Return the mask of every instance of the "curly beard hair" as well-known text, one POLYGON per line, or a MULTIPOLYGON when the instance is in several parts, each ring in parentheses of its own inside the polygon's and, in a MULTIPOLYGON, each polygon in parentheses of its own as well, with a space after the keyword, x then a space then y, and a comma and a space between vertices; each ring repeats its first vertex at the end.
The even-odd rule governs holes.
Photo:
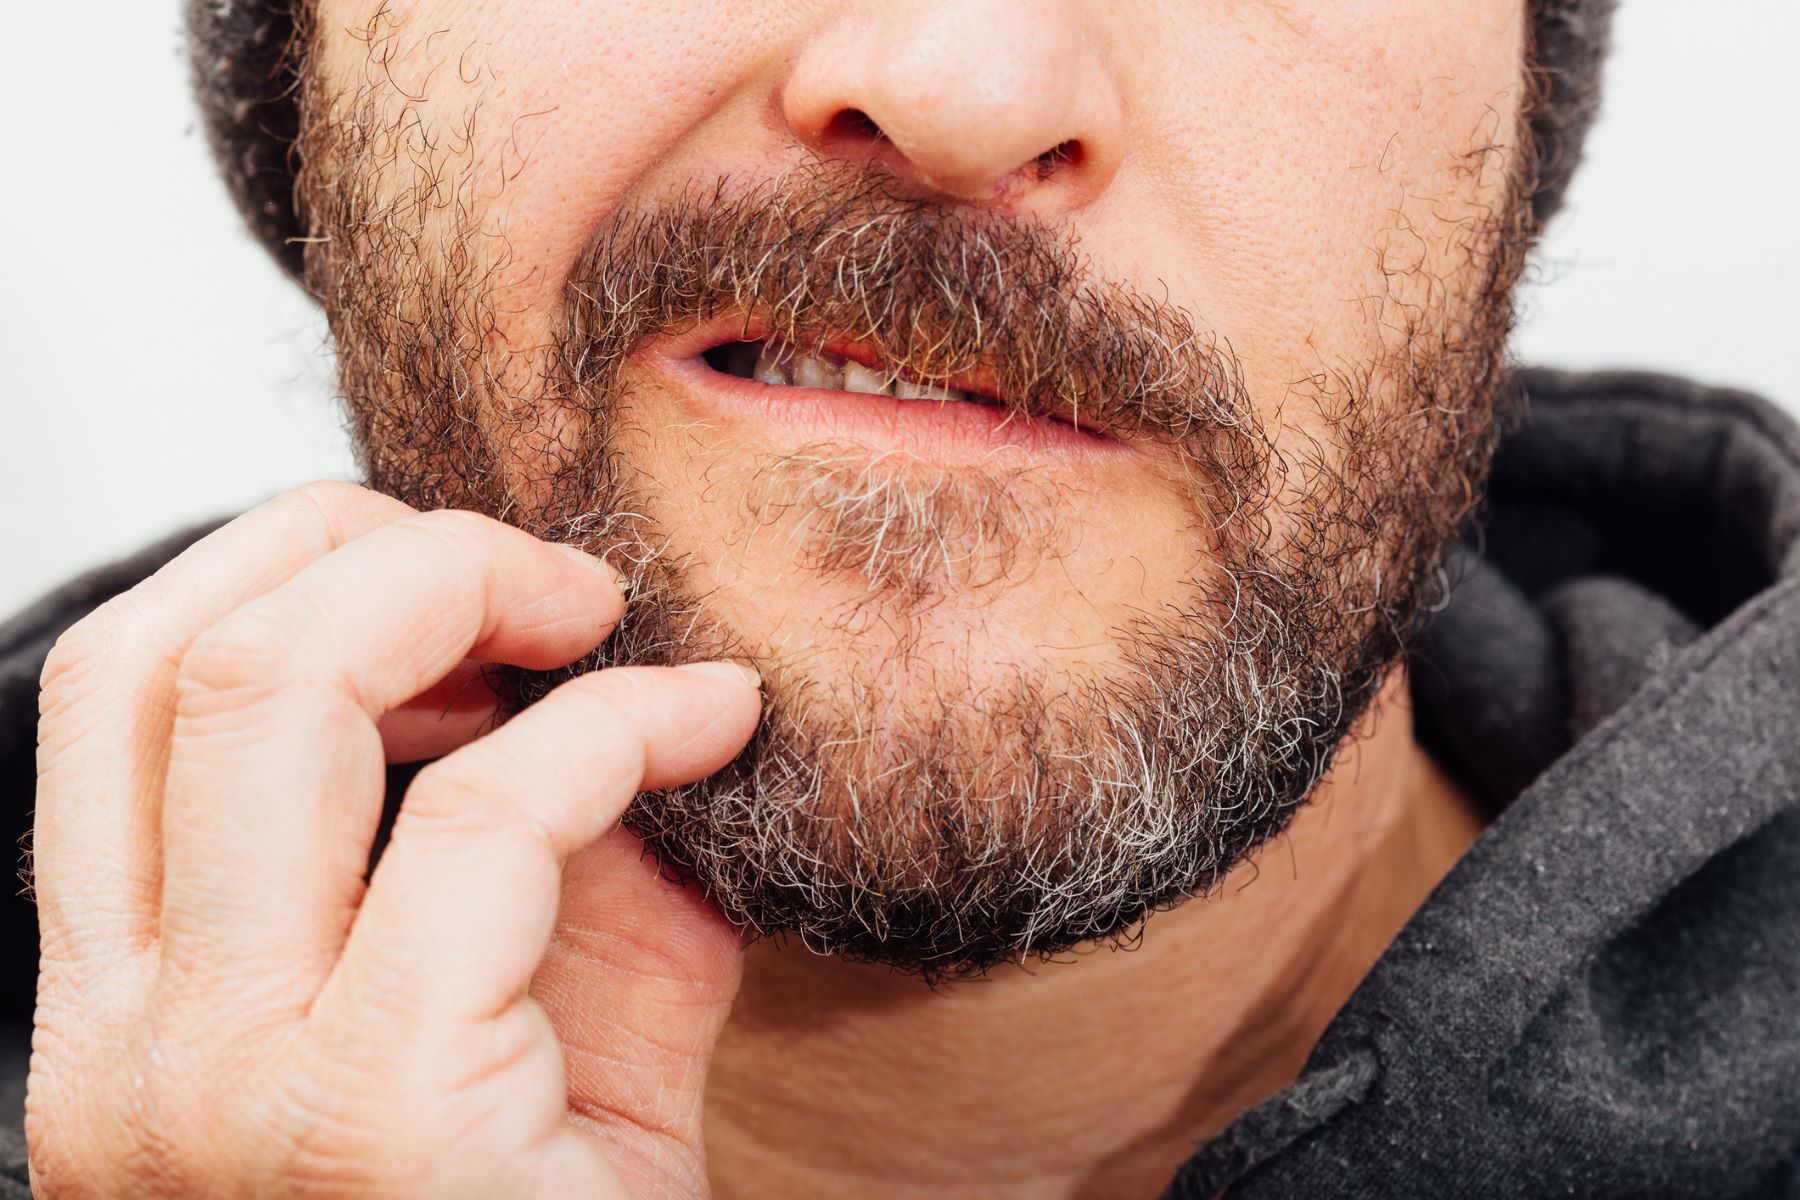
POLYGON ((1381 319, 1399 340, 1307 382, 1325 438, 1281 446, 1257 414, 1234 355, 1172 303, 1097 274, 1065 233, 906 197, 879 171, 812 162, 767 182, 722 179, 612 214, 569 275, 553 345, 503 350, 495 283, 511 264, 442 144, 383 116, 379 84, 338 96, 306 83, 298 192, 310 229, 307 272, 329 315, 351 430, 371 486, 422 508, 469 507, 608 556, 631 576, 631 604, 617 633, 589 658, 556 672, 499 671, 496 682, 516 710, 573 675, 615 664, 751 657, 765 677, 765 718, 746 751, 710 779, 638 797, 624 820, 674 873, 698 883, 728 917, 755 934, 797 937, 813 950, 944 978, 1136 933, 1147 913, 1207 892, 1293 818, 1369 704, 1438 583, 1440 557, 1480 492, 1512 387, 1505 355, 1513 289, 1530 243, 1531 158, 1523 119, 1510 153, 1485 146, 1469 171, 1497 176, 1485 217, 1455 231, 1451 266, 1386 298, 1381 319), (656 519, 656 487, 618 450, 629 353, 647 337, 739 313, 799 347, 823 330, 868 344, 893 371, 928 381, 991 370, 1003 405, 1028 418, 1075 408, 1084 424, 1161 447, 1211 561, 1171 602, 1112 630, 1120 667, 1083 676, 1031 661, 975 662, 946 645, 930 619, 934 604, 1021 579, 1057 551, 1074 513, 1035 475, 890 462, 854 445, 825 443, 757 467, 741 500, 744 523, 788 529, 803 569, 860 586, 834 632, 851 651, 847 685, 824 689, 805 662, 762 651, 718 614, 656 519), (879 652, 857 649, 876 620, 884 630, 879 652), (927 681, 893 702, 899 678, 927 681))

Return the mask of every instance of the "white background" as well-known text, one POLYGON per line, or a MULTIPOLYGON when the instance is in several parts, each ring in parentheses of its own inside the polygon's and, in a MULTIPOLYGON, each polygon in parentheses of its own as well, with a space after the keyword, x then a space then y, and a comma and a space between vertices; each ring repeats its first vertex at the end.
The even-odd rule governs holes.
MULTIPOLYGON (((350 471, 317 316, 242 231, 211 169, 188 97, 175 0, 11 4, 0 56, 0 127, 6 166, 0 194, 5 284, 0 299, 0 615, 81 568, 121 555, 186 522, 238 510, 299 482, 350 471)), ((1645 365, 1760 390, 1800 412, 1800 77, 1792 58, 1800 39, 1800 5, 1790 0, 1624 0, 1607 81, 1607 107, 1589 143, 1588 161, 1542 251, 1517 345, 1525 360, 1576 366, 1645 365)))

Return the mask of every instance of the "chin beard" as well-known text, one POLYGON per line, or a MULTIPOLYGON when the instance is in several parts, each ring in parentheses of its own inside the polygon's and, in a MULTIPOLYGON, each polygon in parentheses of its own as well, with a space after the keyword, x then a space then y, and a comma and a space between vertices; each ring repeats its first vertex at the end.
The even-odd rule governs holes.
POLYGON ((1321 378, 1313 396, 1333 444, 1304 451, 1277 447, 1244 391, 1236 361, 1169 303, 1101 279, 1052 231, 897 197, 877 173, 815 166, 759 188, 721 183, 609 221, 572 274, 556 348, 537 357, 495 353, 488 265, 450 254, 469 231, 419 243, 413 197, 376 205, 384 163, 370 158, 381 124, 314 95, 304 106, 299 197, 312 225, 307 272, 330 315, 350 422, 371 485, 420 508, 467 507, 606 555, 631 575, 631 599, 619 630, 593 656, 555 672, 496 669, 495 686, 516 710, 571 676, 616 664, 750 658, 765 677, 765 719, 742 755, 708 780, 636 798, 624 820, 675 874, 697 883, 729 918, 756 935, 795 937, 814 950, 945 979, 1134 934, 1147 913, 1208 891, 1293 818, 1391 669, 1436 579, 1441 554, 1481 488, 1510 384, 1504 353, 1513 289, 1530 239, 1528 155, 1519 154, 1486 221, 1466 236, 1466 262, 1429 305, 1408 305, 1405 342, 1321 378), (1039 417, 1069 396, 1100 397, 1097 421, 1166 447, 1189 483, 1195 524, 1215 550, 1204 577, 1183 582, 1184 599, 1112 631, 1113 667, 1082 678, 1035 661, 979 662, 933 640, 932 603, 1017 578, 1061 536, 1055 496, 1022 508, 978 477, 885 475, 880 489, 836 477, 845 455, 770 473, 784 520, 801 530, 801 567, 862 582, 863 605, 902 633, 879 661, 851 657, 829 687, 804 663, 771 657, 717 615, 652 518, 657 498, 619 451, 616 422, 626 357, 646 336, 741 310, 797 342, 804 329, 849 329, 922 378, 945 378, 978 363, 995 369, 1005 404, 1039 417), (875 542, 908 552, 869 557, 875 542))
POLYGON ((1279 830, 1315 784, 1392 661, 1392 627, 1370 627, 1353 647, 1323 645, 1281 624, 1296 598, 1287 583, 1232 577, 1232 606, 1196 590, 1195 606, 1114 631, 1124 661, 1103 679, 1081 680, 1025 663, 976 662, 932 641, 928 613, 912 621, 902 650, 854 667, 849 681, 827 688, 802 665, 748 654, 745 639, 708 617, 707 607, 662 560, 654 560, 639 568, 626 621, 591 659, 557 672, 497 671, 497 682, 515 706, 527 704, 570 676, 609 665, 748 656, 764 673, 765 717, 747 749, 722 771, 693 785, 639 796, 624 821, 681 878, 699 883, 728 918, 756 934, 794 937, 820 953, 917 972, 932 980, 980 973, 1002 962, 1056 955, 1083 943, 1129 937, 1149 911, 1211 888, 1260 842, 1279 830), (1217 614, 1234 608, 1264 615, 1222 626, 1217 614))

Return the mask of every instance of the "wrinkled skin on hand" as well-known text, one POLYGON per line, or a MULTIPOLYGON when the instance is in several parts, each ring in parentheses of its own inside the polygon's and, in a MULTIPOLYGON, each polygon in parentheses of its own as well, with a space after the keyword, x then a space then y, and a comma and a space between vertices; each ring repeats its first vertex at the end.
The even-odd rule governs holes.
POLYGON ((753 730, 759 707, 752 674, 732 663, 603 671, 575 681, 496 730, 486 663, 547 667, 591 651, 615 626, 624 605, 613 570, 600 561, 467 512, 424 514, 360 488, 326 483, 277 498, 206 538, 153 578, 99 609, 60 639, 44 671, 34 858, 44 946, 26 1116, 34 1191, 50 1200, 106 1196, 695 1196, 707 1192, 698 1113, 706 1063, 735 991, 741 951, 737 934, 700 899, 668 882, 615 821, 637 790, 688 781, 727 762, 753 730), (425 759, 373 876, 363 876, 381 810, 384 762, 425 759))

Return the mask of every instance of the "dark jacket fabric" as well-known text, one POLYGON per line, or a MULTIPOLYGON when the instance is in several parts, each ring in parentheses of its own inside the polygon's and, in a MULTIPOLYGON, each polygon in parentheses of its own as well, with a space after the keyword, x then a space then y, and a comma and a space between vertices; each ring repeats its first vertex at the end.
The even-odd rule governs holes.
MULTIPOLYGON (((1328 1028, 1298 1082, 1197 1150, 1170 1185, 1173 1200, 1341 1197, 1800 1197, 1800 429, 1760 399, 1655 375, 1525 372, 1529 416, 1499 454, 1485 516, 1449 562, 1453 589, 1412 648, 1411 675, 1419 738, 1495 819, 1414 916, 1328 1028)), ((204 531, 192 531, 60 590, 0 630, 0 821, 22 834, 31 819, 37 671, 57 634, 104 598, 131 585, 204 531)), ((9 897, 0 935, 0 1200, 28 1196, 20 1115, 36 940, 28 902, 9 897)))

